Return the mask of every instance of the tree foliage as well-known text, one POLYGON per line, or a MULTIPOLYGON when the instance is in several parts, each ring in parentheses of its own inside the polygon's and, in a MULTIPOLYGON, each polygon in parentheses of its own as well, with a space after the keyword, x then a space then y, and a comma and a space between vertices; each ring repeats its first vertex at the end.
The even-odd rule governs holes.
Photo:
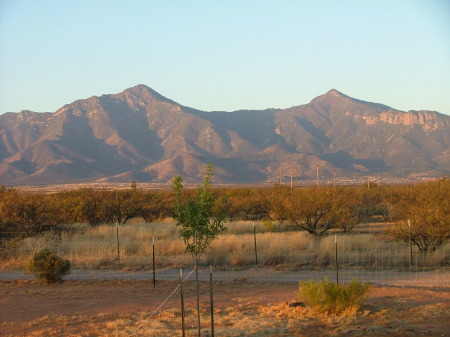
POLYGON ((180 227, 180 236, 183 240, 186 246, 185 250, 192 255, 195 263, 196 286, 197 302, 198 336, 201 336, 200 307, 200 297, 198 270, 198 262, 199 258, 210 245, 213 240, 221 233, 227 229, 224 225, 226 215, 223 211, 217 212, 215 210, 216 197, 210 189, 213 172, 212 164, 208 164, 204 173, 202 186, 198 188, 195 196, 184 201, 181 200, 181 193, 183 189, 183 180, 181 176, 174 176, 172 183, 172 187, 176 195, 176 200, 173 214, 173 218, 177 221, 176 225, 180 227))
POLYGON ((104 223, 109 223, 124 224, 131 219, 139 215, 141 215, 144 202, 144 200, 139 192, 131 190, 133 191, 112 191, 108 192, 106 196, 106 200, 108 201, 105 205, 105 214, 104 223))
POLYGON ((227 199, 226 208, 226 212, 231 222, 236 219, 241 220, 260 220, 269 218, 270 206, 269 208, 268 194, 270 193, 270 189, 244 188, 237 187, 239 188, 230 188, 218 191, 218 192, 223 194, 227 199))
POLYGON ((278 198, 271 202, 273 216, 281 221, 287 221, 295 227, 306 231, 311 234, 319 236, 324 234, 330 229, 336 226, 336 220, 333 213, 333 202, 327 190, 315 188, 308 188, 284 193, 280 192, 278 198))
MULTIPOLYGON (((0 186, 0 255, 7 256, 9 249, 24 238, 50 232, 57 236, 64 232, 70 232, 84 228, 78 224, 93 226, 113 223, 122 224, 135 217, 140 217, 148 222, 171 216, 179 223, 195 223, 198 229, 205 229, 205 237, 199 233, 198 250, 202 251, 211 243, 207 238, 222 230, 225 212, 230 220, 267 220, 280 226, 287 223, 293 228, 305 230, 314 235, 325 235, 329 229, 336 228, 348 232, 362 222, 383 220, 393 222, 388 231, 392 238, 408 241, 410 231, 412 242, 423 252, 436 250, 449 236, 449 180, 445 178, 424 184, 408 185, 373 186, 369 189, 365 186, 329 188, 304 188, 292 190, 285 186, 256 188, 240 187, 218 189, 211 187, 212 167, 208 168, 203 178, 203 185, 196 189, 184 189, 182 177, 175 177, 172 186, 176 193, 168 190, 158 190, 144 191, 137 188, 137 184, 132 184, 129 190, 99 190, 87 188, 52 194, 26 193, 0 186), (219 202, 222 197, 228 198, 226 203, 219 202)), ((190 237, 188 252, 193 252, 192 244, 195 236, 195 227, 182 229, 184 237, 190 237)))
POLYGON ((368 191, 358 188, 354 189, 344 188, 338 188, 333 194, 333 204, 332 208, 333 218, 336 227, 341 229, 345 232, 349 232, 355 227, 367 219, 376 215, 375 205, 376 205, 368 191))
POLYGON ((414 186, 408 186, 403 188, 403 193, 399 193, 396 199, 392 201, 393 215, 394 225, 388 229, 388 234, 397 239, 407 242, 411 240, 414 245, 416 245, 420 252, 425 253, 438 249, 444 242, 450 238, 450 181, 444 177, 438 181, 430 182, 414 186))
POLYGON ((173 178, 172 187, 176 195, 175 207, 173 213, 173 218, 177 221, 176 225, 180 227, 180 236, 186 245, 186 251, 192 255, 197 266, 199 256, 204 253, 214 239, 221 233, 227 230, 224 224, 226 215, 224 211, 214 212, 217 199, 210 189, 213 172, 212 165, 208 165, 204 173, 202 186, 197 189, 196 195, 192 198, 185 201, 181 201, 181 193, 183 189, 183 180, 181 176, 176 176, 173 178))

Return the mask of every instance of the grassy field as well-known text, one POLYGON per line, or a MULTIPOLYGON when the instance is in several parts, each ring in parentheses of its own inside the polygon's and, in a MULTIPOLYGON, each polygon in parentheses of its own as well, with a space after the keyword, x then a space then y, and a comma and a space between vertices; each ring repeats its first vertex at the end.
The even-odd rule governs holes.
MULTIPOLYGON (((336 243, 339 251, 339 264, 343 268, 384 270, 388 269, 405 270, 415 269, 425 270, 446 267, 450 264, 450 243, 427 255, 420 254, 414 246, 411 255, 407 244, 389 239, 384 236, 383 228, 390 224, 380 223, 363 224, 350 233, 330 231, 330 235, 318 238, 303 231, 279 231, 284 228, 260 222, 255 223, 256 237, 256 253, 252 222, 234 222, 227 224, 229 230, 217 239, 202 257, 200 265, 212 265, 217 268, 238 268, 255 266, 257 257, 257 266, 293 269, 308 269, 327 268, 335 264, 336 243)), ((115 226, 102 225, 96 228, 84 227, 83 231, 71 235, 65 234, 56 238, 48 234, 38 237, 28 238, 20 245, 13 256, 0 262, 0 269, 19 269, 36 252, 46 246, 63 257, 71 261, 73 268, 85 268, 89 269, 104 268, 136 270, 151 268, 153 237, 155 241, 155 254, 157 268, 180 268, 192 265, 192 257, 184 252, 185 245, 178 235, 178 229, 171 220, 148 224, 137 220, 128 224, 119 226, 119 238, 120 264, 118 260, 116 230, 115 226)))
MULTIPOLYGON (((450 330, 450 285, 437 287, 430 281, 422 284, 382 287, 372 286, 368 298, 357 312, 345 315, 315 314, 303 306, 292 307, 298 288, 297 281, 272 280, 268 281, 251 281, 242 277, 215 283, 215 336, 375 336, 386 335, 398 337, 408 336, 446 336, 450 330)), ((151 272, 146 272, 147 280, 106 280, 98 279, 72 280, 52 285, 33 280, 0 281, 0 335, 9 337, 26 336, 40 337, 49 336, 89 337, 94 336, 180 336, 181 332, 179 293, 175 293, 160 311, 152 313, 178 285, 176 280, 159 280, 155 289, 152 284, 151 272)), ((336 242, 339 250, 339 263, 342 268, 358 270, 378 270, 423 271, 427 281, 430 270, 449 270, 450 247, 448 243, 424 259, 415 248, 411 257, 408 245, 384 237, 382 229, 390 224, 379 223, 365 224, 350 233, 333 232, 319 239, 299 231, 270 231, 280 229, 260 222, 255 223, 259 271, 266 273, 275 269, 292 270, 310 269, 315 270, 335 268, 336 242)), ((152 245, 154 236, 157 268, 192 268, 192 257, 184 253, 184 242, 178 238, 177 228, 172 221, 148 224, 136 221, 119 227, 121 260, 117 262, 116 227, 103 225, 97 228, 85 228, 82 232, 57 238, 47 235, 27 239, 18 248, 13 258, 1 261, 1 270, 21 269, 23 264, 38 250, 48 247, 72 262, 73 268, 139 270, 151 270, 152 245)), ((237 222, 228 224, 229 230, 215 241, 202 259, 201 265, 211 264, 229 274, 233 268, 239 274, 256 264, 254 235, 252 222, 237 222)), ((190 280, 186 285, 187 336, 196 336, 196 320, 194 283, 190 280)), ((201 308, 203 336, 209 336, 209 318, 208 283, 201 282, 201 308)))

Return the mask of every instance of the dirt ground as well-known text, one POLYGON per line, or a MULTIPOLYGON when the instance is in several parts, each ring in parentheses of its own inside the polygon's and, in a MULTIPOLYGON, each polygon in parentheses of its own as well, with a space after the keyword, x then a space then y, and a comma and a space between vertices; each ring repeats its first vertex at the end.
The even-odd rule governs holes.
MULTIPOLYGON (((288 305, 296 300, 297 284, 292 282, 257 282, 238 278, 231 281, 218 281, 214 282, 215 336, 429 336, 450 336, 450 288, 398 287, 372 287, 369 295, 356 315, 339 316, 315 315, 302 306, 292 307, 288 305)), ((5 280, 0 282, 0 336, 181 336, 180 294, 177 290, 159 311, 153 313, 179 284, 173 281, 158 281, 155 288, 151 280, 68 280, 63 283, 50 285, 34 280, 5 280)), ((194 282, 188 281, 185 288, 187 337, 196 335, 194 282)), ((209 286, 207 282, 201 282, 202 336, 210 336, 209 286)))

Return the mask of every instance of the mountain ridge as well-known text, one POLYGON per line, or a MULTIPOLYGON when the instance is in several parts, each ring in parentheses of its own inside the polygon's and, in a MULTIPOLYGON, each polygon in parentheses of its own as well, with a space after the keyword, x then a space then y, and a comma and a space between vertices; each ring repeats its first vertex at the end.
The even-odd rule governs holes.
POLYGON ((309 103, 284 109, 217 111, 207 112, 184 106, 160 94, 146 85, 140 84, 116 94, 109 94, 81 99, 65 105, 53 113, 38 113, 26 110, 16 113, 8 113, 0 116, 0 184, 11 186, 22 184, 53 184, 66 182, 133 181, 168 183, 174 174, 181 174, 189 183, 200 180, 205 163, 210 162, 215 166, 216 178, 219 182, 236 183, 277 182, 280 165, 297 169, 301 180, 315 180, 316 165, 321 164, 321 173, 324 178, 337 174, 342 177, 380 175, 388 177, 437 176, 448 173, 450 161, 450 117, 433 111, 400 111, 379 103, 367 102, 353 98, 333 89, 313 99, 309 103))

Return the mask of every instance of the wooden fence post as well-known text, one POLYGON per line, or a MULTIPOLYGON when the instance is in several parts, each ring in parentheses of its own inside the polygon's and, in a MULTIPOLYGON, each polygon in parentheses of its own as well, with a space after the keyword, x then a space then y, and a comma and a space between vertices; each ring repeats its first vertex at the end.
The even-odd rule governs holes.
POLYGON ((254 220, 253 222, 253 226, 254 242, 255 259, 255 265, 259 264, 258 263, 257 247, 256 236, 256 230, 254 220))

